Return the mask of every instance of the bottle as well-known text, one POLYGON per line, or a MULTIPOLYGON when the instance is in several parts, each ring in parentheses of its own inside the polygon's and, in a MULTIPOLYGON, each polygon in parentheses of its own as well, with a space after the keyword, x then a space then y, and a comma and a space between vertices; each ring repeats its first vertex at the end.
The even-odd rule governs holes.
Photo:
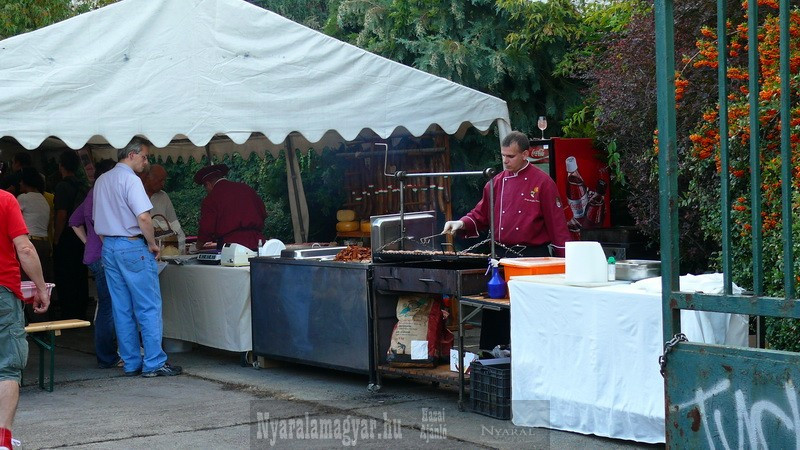
POLYGON ((588 201, 588 191, 584 181, 578 170, 577 162, 575 157, 571 156, 565 159, 567 172, 567 190, 566 194, 570 208, 572 209, 573 217, 580 219, 584 217, 586 212, 586 208, 588 201))
POLYGON ((572 240, 578 241, 581 240, 581 232, 582 226, 580 222, 574 217, 567 223, 567 227, 570 234, 572 240))
POLYGON ((605 194, 607 186, 605 180, 598 180, 597 185, 597 190, 591 197, 586 208, 585 223, 587 228, 602 226, 605 213, 605 194))
POLYGON ((263 246, 263 242, 262 239, 259 239, 258 244, 257 250, 258 256, 266 256, 266 250, 263 246))
POLYGON ((492 276, 487 285, 488 297, 497 299, 506 297, 506 284, 504 278, 500 275, 499 268, 499 261, 492 259, 490 261, 489 267, 492 272, 492 276))
POLYGON ((608 258, 608 281, 615 281, 616 279, 616 275, 615 258, 612 256, 608 258))

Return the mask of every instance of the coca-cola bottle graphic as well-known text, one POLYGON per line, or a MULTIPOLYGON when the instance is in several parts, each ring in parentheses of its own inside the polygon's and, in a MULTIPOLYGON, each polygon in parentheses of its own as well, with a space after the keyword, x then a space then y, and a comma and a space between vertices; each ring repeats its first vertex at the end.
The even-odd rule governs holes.
POLYGON ((567 223, 567 227, 570 234, 572 240, 577 241, 581 240, 581 232, 582 226, 580 222, 574 217, 567 223))
POLYGON ((574 218, 580 219, 584 217, 586 212, 586 208, 588 203, 588 190, 582 177, 578 171, 576 159, 572 156, 566 158, 567 182, 566 196, 574 218))
POLYGON ((604 180, 600 179, 597 183, 597 190, 593 194, 587 205, 585 217, 585 225, 587 228, 598 227, 602 225, 605 214, 605 194, 607 186, 604 180))

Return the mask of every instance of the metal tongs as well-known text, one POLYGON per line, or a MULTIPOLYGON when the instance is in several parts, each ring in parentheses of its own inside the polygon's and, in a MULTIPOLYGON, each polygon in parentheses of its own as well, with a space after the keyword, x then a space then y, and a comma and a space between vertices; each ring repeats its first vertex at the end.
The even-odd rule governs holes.
MULTIPOLYGON (((429 236, 418 238, 416 238, 417 243, 418 242, 423 245, 427 245, 430 244, 431 240, 436 237, 447 234, 443 232, 441 232, 436 234, 429 236)), ((408 238, 412 239, 416 239, 412 237, 411 237, 408 238)))

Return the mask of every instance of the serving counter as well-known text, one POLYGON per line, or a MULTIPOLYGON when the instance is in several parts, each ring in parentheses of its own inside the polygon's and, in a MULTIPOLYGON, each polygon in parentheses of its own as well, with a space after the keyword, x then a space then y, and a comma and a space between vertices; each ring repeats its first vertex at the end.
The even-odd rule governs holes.
MULTIPOLYGON (((631 285, 615 285, 595 288, 577 287, 512 279, 509 284, 511 303, 512 379, 512 412, 514 425, 543 427, 650 443, 662 443, 665 439, 664 383, 659 371, 658 359, 663 350, 662 327, 662 302, 660 293, 642 291, 631 285)), ((747 319, 736 315, 690 311, 682 311, 682 330, 690 340, 737 345, 747 345, 747 319)))
POLYGON ((159 277, 162 297, 163 337, 191 342, 206 346, 230 351, 243 352, 252 350, 250 277, 250 267, 225 267, 216 265, 187 264, 183 265, 170 264, 161 273, 159 277))
POLYGON ((370 373, 372 354, 370 316, 370 288, 371 264, 282 258, 258 257, 251 260, 251 271, 253 348, 255 355, 362 373, 370 373))

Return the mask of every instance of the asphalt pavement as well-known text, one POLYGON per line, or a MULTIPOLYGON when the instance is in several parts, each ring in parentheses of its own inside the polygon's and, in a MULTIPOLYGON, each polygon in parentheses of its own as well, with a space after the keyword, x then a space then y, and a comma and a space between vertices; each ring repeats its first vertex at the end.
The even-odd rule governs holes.
POLYGON ((456 388, 397 378, 384 378, 380 392, 368 392, 368 376, 284 362, 269 361, 261 368, 240 365, 240 354, 196 346, 190 351, 170 355, 170 362, 184 367, 184 375, 158 378, 125 377, 121 369, 98 369, 93 351, 92 328, 64 330, 57 339, 55 388, 53 393, 40 390, 37 384, 39 351, 32 345, 13 432, 25 449, 52 448, 126 449, 139 448, 429 448, 524 448, 583 449, 660 448, 636 443, 537 428, 517 427, 510 421, 499 420, 467 411, 458 411, 456 388))

